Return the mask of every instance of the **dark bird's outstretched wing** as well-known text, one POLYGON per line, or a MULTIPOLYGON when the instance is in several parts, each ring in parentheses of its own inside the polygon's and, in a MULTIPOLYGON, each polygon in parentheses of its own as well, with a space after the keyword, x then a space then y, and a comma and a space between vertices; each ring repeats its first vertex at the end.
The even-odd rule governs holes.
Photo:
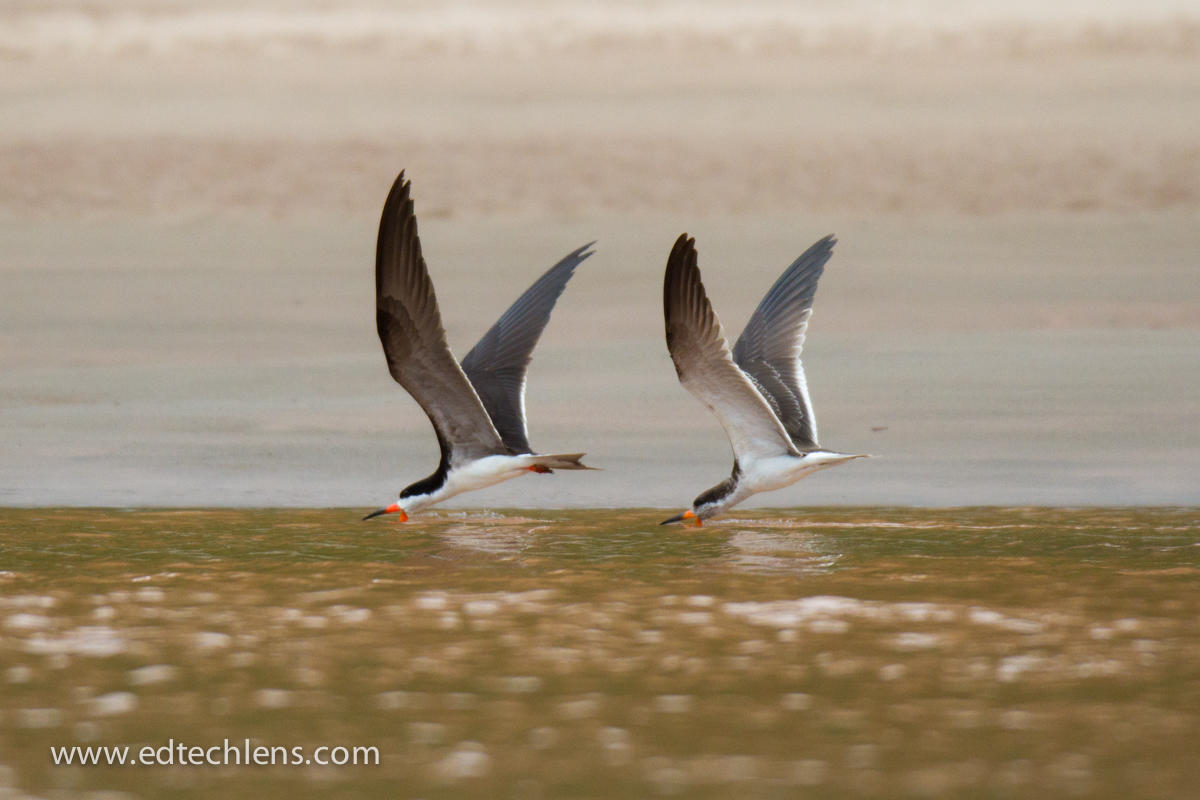
POLYGON ((533 350, 548 322, 552 310, 578 265, 591 255, 593 242, 570 253, 542 276, 517 299, 462 360, 461 365, 505 445, 514 453, 532 453, 528 438, 524 400, 527 368, 531 360, 533 350))
POLYGON ((837 239, 827 236, 814 244, 789 266, 766 294, 751 317, 733 350, 733 360, 750 378, 770 404, 796 448, 804 452, 817 447, 817 427, 800 357, 817 285, 837 239))
POLYGON ((377 245, 376 270, 377 327, 391 376, 418 401, 434 426, 442 452, 442 468, 487 455, 508 452, 474 389, 448 348, 432 284, 421 252, 409 183, 401 172, 393 185, 382 212, 377 245))
POLYGON ((664 308, 667 344, 681 384, 716 415, 729 437, 735 456, 739 461, 795 452, 787 433, 765 398, 733 360, 723 329, 712 309, 700 277, 694 240, 683 234, 677 240, 669 257, 664 282, 664 308))

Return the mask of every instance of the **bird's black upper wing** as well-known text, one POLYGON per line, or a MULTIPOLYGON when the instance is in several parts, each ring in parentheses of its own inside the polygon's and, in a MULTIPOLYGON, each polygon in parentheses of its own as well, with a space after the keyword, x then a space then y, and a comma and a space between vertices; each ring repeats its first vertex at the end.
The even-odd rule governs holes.
POLYGON ((547 324, 555 304, 578 265, 591 255, 593 242, 570 253, 532 284, 508 309, 462 360, 461 365, 505 445, 514 453, 532 453, 528 438, 524 400, 527 368, 531 360, 533 350, 547 324))
POLYGON ((421 251, 409 182, 402 171, 393 185, 382 212, 377 245, 376 270, 377 327, 391 376, 411 394, 429 417, 435 429, 442 452, 442 468, 487 455, 508 452, 480 400, 447 345, 434 291, 421 251))

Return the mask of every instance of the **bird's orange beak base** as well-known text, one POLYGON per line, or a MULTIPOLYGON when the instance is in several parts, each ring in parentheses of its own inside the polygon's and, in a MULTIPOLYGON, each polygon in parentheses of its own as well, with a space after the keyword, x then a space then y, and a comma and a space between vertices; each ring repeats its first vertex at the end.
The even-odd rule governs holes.
POLYGON ((664 525, 676 522, 686 522, 693 519, 695 520, 694 527, 702 527, 702 520, 690 509, 675 516, 663 521, 660 525, 664 525))
POLYGON ((394 503, 386 507, 381 508, 367 515, 363 519, 364 521, 380 515, 398 513, 399 515, 398 522, 405 522, 409 519, 406 513, 401 508, 398 503, 394 503))

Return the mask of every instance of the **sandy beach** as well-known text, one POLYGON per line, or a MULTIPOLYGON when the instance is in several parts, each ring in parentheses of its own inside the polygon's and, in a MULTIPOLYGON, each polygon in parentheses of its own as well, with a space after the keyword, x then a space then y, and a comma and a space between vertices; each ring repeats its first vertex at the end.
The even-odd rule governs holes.
POLYGON ((598 252, 567 288, 528 375, 531 439, 542 450, 587 450, 600 473, 522 480, 460 499, 461 506, 681 506, 729 470, 728 446, 716 421, 677 384, 662 338, 660 296, 664 257, 681 230, 697 236, 704 279, 727 329, 736 335, 760 296, 797 253, 829 231, 841 239, 817 298, 804 356, 824 445, 881 455, 759 499, 759 505, 1195 504, 1200 466, 1200 264, 1200 23, 1178 6, 1116 8, 1102 18, 1073 7, 1047 18, 1030 5, 1001 20, 965 12, 934 25, 938 3, 918 4, 917 19, 844 17, 768 4, 743 17, 714 2, 688 14, 669 2, 605 14, 524 3, 508 14, 485 2, 444 11, 415 5, 409 19, 368 3, 342 13, 314 5, 298 16, 265 1, 194 12, 112 1, 14 7, 13 34, 0 41, 0 172, 0 503, 11 505, 129 505, 372 506, 434 467, 437 445, 421 410, 388 378, 374 331, 371 269, 379 206, 399 168, 413 179, 422 236, 452 346, 461 356, 528 282, 573 247, 597 238, 598 252))

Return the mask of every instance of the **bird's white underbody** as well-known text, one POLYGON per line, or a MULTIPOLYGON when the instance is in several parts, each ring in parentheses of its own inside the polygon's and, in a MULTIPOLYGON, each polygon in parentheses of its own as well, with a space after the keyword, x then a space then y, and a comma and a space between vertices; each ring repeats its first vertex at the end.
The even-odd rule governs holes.
POLYGON ((827 451, 813 451, 799 457, 784 455, 762 459, 751 460, 749 464, 742 464, 743 482, 749 486, 751 494, 784 488, 816 472, 859 458, 867 457, 866 454, 846 454, 827 451))
POLYGON ((531 472, 540 457, 532 454, 514 455, 493 455, 469 462, 458 468, 453 468, 447 473, 445 482, 433 492, 400 499, 398 504, 406 515, 411 515, 437 503, 442 502, 463 493, 489 487, 531 472))
POLYGON ((696 507, 693 511, 702 520, 716 515, 756 494, 785 488, 819 471, 842 464, 855 459, 871 457, 867 454, 846 454, 827 451, 812 451, 801 456, 781 455, 758 459, 750 459, 747 464, 741 465, 741 473, 734 491, 718 502, 696 507))

